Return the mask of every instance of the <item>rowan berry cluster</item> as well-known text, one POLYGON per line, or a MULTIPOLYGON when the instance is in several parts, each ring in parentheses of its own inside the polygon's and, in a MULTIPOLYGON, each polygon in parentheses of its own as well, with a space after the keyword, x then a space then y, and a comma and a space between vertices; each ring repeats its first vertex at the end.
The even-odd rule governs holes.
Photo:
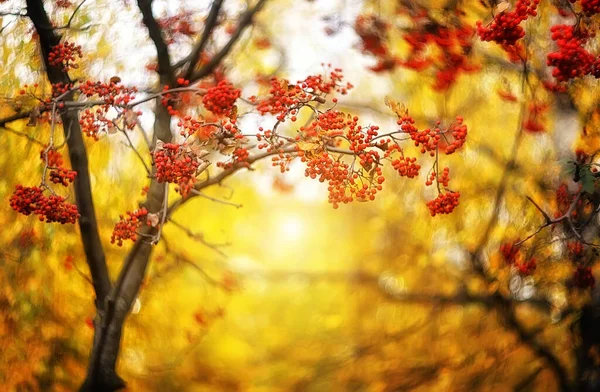
MULTIPOLYGON (((107 83, 87 81, 79 86, 80 92, 88 98, 98 96, 104 103, 95 107, 86 109, 80 113, 80 125, 84 134, 98 140, 100 132, 111 132, 115 127, 114 121, 106 117, 110 108, 116 106, 126 106, 135 99, 135 95, 137 88, 120 85, 118 81, 111 81, 107 83)), ((127 110, 118 114, 124 118, 123 126, 128 129, 133 129, 137 123, 136 118, 143 112, 139 111, 127 110)))
POLYGON ((10 206, 16 211, 25 215, 36 214, 40 221, 44 221, 49 223, 54 222, 58 222, 62 224, 69 223, 74 224, 80 216, 76 205, 66 202, 65 198, 55 195, 45 196, 42 189, 38 187, 24 187, 21 185, 17 185, 15 191, 10 199, 10 206))
POLYGON ((600 61, 584 47, 585 43, 593 35, 580 27, 565 25, 555 25, 551 27, 552 36, 552 40, 556 42, 558 50, 547 55, 547 65, 554 67, 552 74, 558 82, 567 82, 569 79, 582 77, 588 74, 592 74, 596 78, 600 78, 600 61))
POLYGON ((529 105, 527 114, 525 119, 523 123, 523 129, 528 132, 533 133, 537 133, 542 132, 546 129, 543 123, 544 119, 544 113, 548 110, 548 105, 534 102, 529 105))
POLYGON ((164 143, 153 152, 153 162, 156 168, 156 178, 159 183, 167 182, 177 184, 179 188, 177 190, 185 197, 191 190, 194 184, 196 175, 203 161, 191 150, 187 146, 173 143, 164 143))
POLYGON ((410 52, 407 58, 399 62, 404 67, 418 71, 423 71, 431 67, 435 68, 435 80, 433 88, 439 91, 444 91, 451 87, 461 73, 472 73, 481 69, 478 65, 470 62, 468 55, 472 49, 472 40, 474 29, 466 23, 443 25, 436 21, 424 10, 423 14, 415 18, 415 28, 406 33, 403 37, 410 47, 410 52))
POLYGON ((34 245, 39 241, 36 231, 32 228, 24 228, 20 233, 16 239, 17 244, 21 249, 25 249, 29 248, 34 245))
MULTIPOLYGON (((580 5, 583 12, 585 14, 588 16, 592 16, 592 15, 600 13, 600 0, 580 0, 580 5)), ((571 0, 572 3, 575 0, 571 0)))
MULTIPOLYGON (((51 85, 52 91, 52 97, 54 98, 58 97, 62 95, 73 88, 75 86, 71 83, 65 83, 59 82, 51 85)), ((51 99, 47 99, 46 103, 47 102, 51 102, 51 99)))
POLYGON ((567 185, 563 183, 557 188, 555 197, 556 199, 557 209, 554 215, 555 218, 558 218, 562 216, 567 213, 574 198, 569 192, 567 185))
POLYGON ((190 116, 183 116, 179 121, 177 125, 181 128, 180 135, 185 137, 189 137, 197 133, 202 130, 203 138, 211 138, 216 130, 215 126, 206 126, 204 122, 195 119, 190 116))
POLYGON ((208 89, 202 100, 205 108, 218 116, 231 116, 233 113, 236 100, 241 96, 241 91, 225 80, 221 80, 216 86, 208 89))
POLYGON ((528 276, 530 275, 535 271, 536 267, 536 259, 534 258, 530 258, 520 263, 516 263, 515 266, 519 274, 523 276, 528 276))
POLYGON ((433 199, 426 203, 432 217, 438 214, 450 214, 459 204, 460 193, 452 191, 447 191, 444 193, 440 193, 437 198, 433 199))
MULTIPOLYGON (((141 226, 144 220, 148 217, 148 212, 146 208, 141 208, 134 211, 126 211, 127 216, 120 215, 120 221, 115 226, 111 238, 111 243, 122 247, 124 240, 129 240, 136 241, 138 235, 137 231, 141 226)), ((150 225, 150 222, 145 222, 149 225, 150 225)))
POLYGON ((330 72, 327 79, 321 75, 309 76, 305 80, 292 84, 286 79, 271 78, 270 83, 270 89, 267 98, 259 100, 255 97, 250 97, 250 101, 257 104, 256 109, 261 115, 270 114, 277 115, 278 121, 284 121, 287 114, 294 109, 298 109, 312 101, 325 102, 321 95, 330 93, 334 91, 344 94, 353 87, 351 83, 341 84, 343 77, 342 70, 337 68, 330 72))
POLYGON ((80 92, 89 98, 95 96, 99 97, 104 103, 105 105, 120 106, 118 105, 126 106, 135 99, 135 94, 138 91, 136 87, 128 87, 120 84, 120 81, 109 81, 108 83, 98 82, 93 82, 89 80, 79 85, 80 92))
POLYGON ((507 264, 512 265, 517 262, 517 256, 519 256, 520 248, 515 244, 519 241, 517 240, 501 244, 499 249, 504 259, 507 264))
POLYGON ((501 45, 505 48, 516 45, 517 41, 525 36, 525 31, 521 25, 528 17, 537 15, 537 8, 540 0, 517 0, 512 11, 503 11, 496 14, 494 18, 487 26, 483 26, 481 21, 477 21, 477 33, 482 41, 492 41, 501 45))
POLYGON ((46 155, 48 156, 47 164, 50 169, 49 176, 50 181, 55 184, 60 184, 64 186, 68 186, 68 184, 73 182, 77 174, 76 172, 62 167, 63 161, 62 155, 57 151, 53 149, 48 150, 47 155, 45 149, 40 152, 40 157, 42 161, 46 162, 46 155))
POLYGON ((185 11, 175 15, 167 17, 158 18, 157 21, 161 30, 165 36, 165 40, 167 44, 172 44, 180 37, 184 36, 189 37, 195 35, 196 33, 192 26, 192 13, 188 11, 185 11))
POLYGON ((569 252, 574 258, 578 258, 582 256, 584 251, 583 245, 581 242, 577 241, 572 241, 567 243, 567 248, 569 252))
MULTIPOLYGON (((453 124, 449 128, 447 132, 451 132, 450 133, 452 137, 452 141, 444 148, 444 152, 448 155, 452 154, 458 149, 462 147, 466 141, 467 132, 467 128, 463 121, 462 117, 458 116, 453 124)), ((447 135, 445 135, 444 139, 447 139, 447 135)))
POLYGON ((238 165, 249 167, 249 163, 247 161, 249 157, 249 153, 248 149, 241 147, 237 147, 232 151, 232 156, 230 160, 226 162, 217 162, 217 167, 221 167, 225 169, 228 169, 238 165))
POLYGON ((591 267, 578 266, 577 267, 573 275, 572 282, 575 287, 582 289, 595 288, 595 279, 592 272, 591 267))
POLYGON ((55 0, 55 5, 59 8, 68 8, 72 6, 74 4, 69 0, 55 0))
POLYGON ((411 178, 417 177, 419 173, 420 167, 416 162, 416 158, 412 158, 403 156, 399 157, 399 158, 392 160, 392 166, 401 176, 411 178))
POLYGON ((520 247, 516 245, 519 240, 516 240, 512 242, 503 243, 500 247, 500 252, 503 258, 507 264, 514 267, 520 275, 525 276, 531 275, 535 271, 536 267, 536 259, 532 257, 526 259, 521 253, 520 247))
POLYGON ((377 64, 368 68, 374 72, 381 72, 394 69, 398 63, 396 59, 390 55, 385 42, 387 38, 387 32, 389 28, 389 24, 384 21, 379 17, 375 15, 358 15, 355 21, 354 28, 361 40, 361 52, 372 55, 377 59, 377 64))
POLYGON ((82 53, 81 46, 73 43, 68 42, 64 42, 57 45, 53 46, 48 56, 48 61, 52 66, 61 68, 65 71, 78 68, 78 65, 74 63, 76 61, 76 57, 82 58, 82 53))

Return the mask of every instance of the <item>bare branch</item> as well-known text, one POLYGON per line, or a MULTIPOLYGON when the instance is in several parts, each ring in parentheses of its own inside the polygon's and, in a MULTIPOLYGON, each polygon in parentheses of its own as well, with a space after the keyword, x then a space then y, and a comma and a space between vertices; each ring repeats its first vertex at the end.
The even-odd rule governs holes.
POLYGON ((196 63, 200 55, 204 49, 216 24, 220 10, 223 4, 223 0, 214 0, 211 7, 209 14, 206 20, 202 34, 199 40, 192 50, 189 56, 186 57, 185 62, 189 61, 189 64, 185 73, 184 74, 184 79, 189 79, 192 77, 196 63))
POLYGON ((252 22, 254 15, 263 7, 267 0, 259 0, 255 6, 246 11, 239 21, 236 29, 229 40, 221 50, 211 58, 209 62, 198 71, 192 74, 192 76, 188 80, 193 81, 204 78, 213 72, 214 70, 230 52, 235 44, 239 39, 244 31, 252 22))

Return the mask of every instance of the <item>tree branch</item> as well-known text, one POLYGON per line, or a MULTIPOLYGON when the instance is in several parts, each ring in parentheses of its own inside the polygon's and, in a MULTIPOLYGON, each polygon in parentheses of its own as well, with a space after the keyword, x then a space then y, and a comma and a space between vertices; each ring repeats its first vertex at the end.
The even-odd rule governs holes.
MULTIPOLYGON (((230 52, 234 45, 239 39, 244 31, 252 22, 254 15, 263 7, 267 0, 259 0, 254 7, 246 11, 239 21, 236 29, 229 40, 221 50, 210 59, 208 63, 204 65, 201 69, 194 73, 192 75, 188 80, 195 81, 203 78, 211 74, 214 70, 230 52)), ((192 66, 191 70, 193 70, 192 66)))
POLYGON ((193 76, 195 65, 200 55, 206 46, 213 30, 217 23, 219 13, 223 4, 223 0, 214 0, 211 7, 209 14, 206 20, 203 32, 199 40, 188 57, 186 57, 185 62, 189 61, 188 67, 183 77, 189 80, 193 76))
POLYGON ((167 45, 163 38, 160 27, 153 15, 152 10, 152 0, 138 0, 137 3, 143 17, 142 22, 148 29, 150 38, 153 42, 157 52, 158 68, 158 72, 161 77, 168 85, 173 86, 175 85, 175 78, 170 60, 170 58, 167 45))

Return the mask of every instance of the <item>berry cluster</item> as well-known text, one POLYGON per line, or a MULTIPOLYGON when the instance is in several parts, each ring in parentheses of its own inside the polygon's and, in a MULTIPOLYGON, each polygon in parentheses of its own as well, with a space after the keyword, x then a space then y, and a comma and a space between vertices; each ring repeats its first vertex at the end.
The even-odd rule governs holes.
POLYGON ((595 279, 593 275, 592 271, 590 267, 578 266, 573 275, 572 282, 575 287, 582 289, 595 288, 595 279))
POLYGON ((77 57, 82 58, 82 53, 81 46, 68 42, 64 42, 52 47, 51 51, 48 55, 48 60, 49 64, 55 67, 59 67, 66 71, 78 68, 78 65, 74 63, 77 57))
MULTIPOLYGON (((110 108, 116 106, 125 106, 134 100, 137 89, 134 87, 126 87, 113 80, 107 83, 87 81, 79 86, 80 92, 88 98, 97 96, 105 103, 94 108, 89 108, 81 112, 79 121, 83 132, 88 136, 98 140, 100 132, 109 132, 114 129, 114 121, 106 117, 110 108)), ((141 115, 141 111, 125 110, 118 115, 122 116, 124 121, 124 127, 128 129, 133 129, 136 124, 136 120, 137 116, 141 115)))
POLYGON ((552 40, 556 42, 558 50, 547 55, 547 65, 554 67, 552 74, 558 82, 563 82, 589 74, 591 74, 597 78, 600 78, 600 59, 598 59, 584 48, 585 43, 592 35, 582 28, 568 25, 555 25, 551 27, 552 36, 552 40))
MULTIPOLYGON (((556 201, 557 209, 554 215, 555 218, 558 218, 562 216, 567 213, 570 207, 572 202, 573 202, 574 196, 570 194, 567 185, 563 183, 557 188, 555 196, 556 201)), ((576 216, 576 211, 573 211, 573 216, 576 216)))
POLYGON ((336 209, 340 203, 347 203, 354 200, 363 201, 374 200, 376 193, 382 189, 382 184, 385 180, 382 172, 379 153, 372 149, 379 129, 377 126, 362 127, 358 126, 358 117, 349 117, 340 112, 333 112, 329 114, 321 114, 308 128, 300 127, 300 134, 297 138, 297 149, 302 161, 307 163, 305 175, 314 179, 318 178, 322 182, 328 181, 329 201, 336 209), (339 158, 335 159, 328 153, 327 146, 337 144, 333 138, 341 135, 349 144, 348 148, 356 158, 361 168, 356 169, 353 163, 351 167, 339 158), (304 149, 305 144, 309 147, 304 149))
POLYGON ((580 258, 583 254, 584 250, 583 245, 580 241, 572 241, 567 243, 567 248, 569 252, 573 257, 574 258, 580 258))
POLYGON ((517 0, 513 11, 503 11, 496 14, 494 18, 487 26, 483 26, 481 21, 477 21, 477 33, 482 41, 492 41, 502 45, 505 49, 516 45, 517 41, 525 36, 525 31, 521 25, 528 17, 537 15, 537 8, 540 0, 517 0))
POLYGON ((205 108, 215 114, 221 116, 231 116, 233 113, 236 100, 241 96, 241 91, 225 80, 221 80, 216 86, 208 89, 202 100, 205 108))
MULTIPOLYGON (((116 242, 118 246, 122 246, 124 240, 131 240, 135 242, 138 234, 137 231, 141 226, 143 219, 147 218, 148 212, 146 208, 142 208, 132 212, 126 211, 127 217, 120 215, 120 221, 115 225, 111 239, 112 245, 116 242)), ((147 225, 151 225, 148 221, 147 225)))
MULTIPOLYGON (((583 12, 585 15, 590 16, 600 13, 600 0, 580 0, 580 5, 583 12)), ((573 2, 573 0, 570 1, 573 2)))
POLYGON ((229 161, 225 162, 218 162, 216 167, 221 167, 227 169, 240 165, 242 166, 249 167, 249 163, 247 161, 249 157, 249 153, 248 149, 241 147, 235 147, 232 153, 232 157, 229 161))
POLYGON ((212 125, 208 126, 202 121, 197 120, 189 116, 183 116, 179 121, 177 125, 181 128, 180 135, 185 137, 189 137, 196 134, 202 139, 209 139, 213 137, 215 132, 218 129, 212 125))
POLYGON ((74 4, 69 0, 55 0, 55 3, 56 7, 61 8, 68 8, 72 6, 74 4))
POLYGON ((405 60, 400 61, 400 65, 420 72, 430 68, 435 68, 435 80, 433 88, 438 91, 444 91, 451 87, 461 73, 469 74, 477 71, 481 68, 476 64, 470 62, 468 55, 472 49, 473 28, 459 19, 454 24, 442 25, 431 17, 424 8, 422 14, 414 18, 415 28, 407 32, 403 37, 410 47, 410 53, 405 60))
POLYGON ((60 184, 64 186, 68 186, 68 184, 73 182, 77 174, 76 172, 62 167, 63 161, 62 155, 57 151, 53 149, 48 150, 47 154, 45 149, 40 152, 40 157, 42 161, 46 162, 46 155, 49 157, 47 163, 50 170, 49 177, 51 182, 55 184, 60 184))
POLYGON ((398 63, 395 58, 391 56, 385 43, 387 36, 387 32, 389 25, 379 17, 375 15, 359 15, 355 21, 354 28, 361 40, 361 52, 374 56, 377 60, 377 64, 369 68, 374 72, 381 72, 394 69, 398 63))
POLYGON ((290 112, 293 108, 297 109, 305 105, 311 101, 325 102, 320 94, 328 94, 334 91, 344 94, 353 87, 351 83, 341 84, 343 77, 342 70, 337 68, 330 72, 327 79, 321 75, 308 76, 305 80, 292 84, 285 79, 272 78, 270 82, 270 88, 268 97, 259 101, 256 97, 251 97, 250 101, 257 103, 256 109, 261 115, 270 114, 277 115, 278 121, 284 121, 286 114, 290 112))
POLYGON ((520 250, 518 246, 514 245, 519 241, 516 240, 512 242, 503 243, 500 247, 500 251, 505 261, 509 265, 513 265, 518 261, 517 258, 519 255, 520 250))
POLYGON ((532 274, 535 270, 536 268, 536 262, 535 258, 530 258, 520 263, 516 263, 515 266, 519 274, 523 276, 528 276, 532 274))
POLYGON ((447 191, 446 193, 440 193, 437 198, 433 199, 426 203, 432 217, 438 214, 450 214, 459 204, 460 192, 447 191))
POLYGON ((178 190, 184 197, 190 192, 194 184, 196 176, 203 161, 191 150, 184 145, 169 143, 163 143, 153 153, 153 159, 156 170, 156 178, 159 183, 167 182, 176 184, 180 187, 178 190))
POLYGON ((521 253, 520 248, 515 244, 519 241, 515 239, 515 241, 502 244, 500 247, 500 252, 503 258, 508 265, 514 266, 518 273, 523 276, 527 276, 532 274, 536 268, 536 259, 532 257, 525 259, 521 253))
POLYGON ((416 164, 416 158, 412 158, 402 156, 392 161, 392 165, 395 170, 400 174, 400 176, 411 178, 417 177, 420 169, 420 165, 416 164))
MULTIPOLYGON (((467 132, 467 128, 465 124, 463 124, 463 117, 457 116, 455 122, 451 125, 446 133, 450 132, 453 140, 448 145, 444 147, 444 151, 446 155, 450 155, 463 146, 466 140, 467 132)), ((447 139, 447 133, 443 138, 447 139)))
POLYGON ((173 44, 180 37, 189 37, 195 35, 196 31, 192 27, 192 13, 188 11, 185 11, 175 15, 167 17, 158 18, 157 21, 162 32, 165 36, 165 40, 167 44, 173 44))
POLYGON ((544 114, 549 107, 545 104, 533 102, 529 105, 529 109, 527 113, 526 117, 523 123, 523 129, 528 132, 533 133, 537 133, 542 132, 546 129, 543 123, 544 119, 544 114))
POLYGON ((66 199, 57 195, 45 196, 42 189, 38 187, 24 187, 18 184, 15 191, 10 199, 10 206, 16 211, 25 215, 29 215, 33 213, 38 215, 40 221, 44 221, 49 223, 54 222, 58 222, 62 224, 69 223, 74 224, 80 216, 76 205, 66 202, 66 199))

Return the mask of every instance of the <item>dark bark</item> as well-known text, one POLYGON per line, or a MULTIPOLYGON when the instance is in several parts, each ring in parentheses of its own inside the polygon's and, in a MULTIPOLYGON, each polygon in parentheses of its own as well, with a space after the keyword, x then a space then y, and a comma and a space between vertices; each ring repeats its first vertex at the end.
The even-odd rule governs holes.
MULTIPOLYGON (((64 132, 67 142, 72 169, 78 173, 73 184, 77 207, 81 216, 79 220, 80 231, 87 263, 91 274, 96 296, 96 305, 98 309, 104 309, 104 300, 110 291, 111 285, 105 259, 105 255, 98 231, 91 188, 87 155, 78 119, 78 115, 76 111, 61 112, 64 132)), ((48 78, 51 83, 70 83, 70 80, 67 73, 61 69, 50 65, 48 61, 48 56, 52 47, 59 43, 61 37, 48 27, 51 23, 46 13, 41 0, 27 0, 27 14, 32 21, 39 36, 40 46, 48 78)), ((73 94, 65 96, 65 100, 72 100, 73 94)))
POLYGON ((592 301, 583 308, 574 332, 579 335, 579 344, 576 351, 577 367, 576 379, 578 392, 585 392, 600 391, 600 369, 597 358, 600 353, 600 289, 598 286, 594 291, 592 301))

